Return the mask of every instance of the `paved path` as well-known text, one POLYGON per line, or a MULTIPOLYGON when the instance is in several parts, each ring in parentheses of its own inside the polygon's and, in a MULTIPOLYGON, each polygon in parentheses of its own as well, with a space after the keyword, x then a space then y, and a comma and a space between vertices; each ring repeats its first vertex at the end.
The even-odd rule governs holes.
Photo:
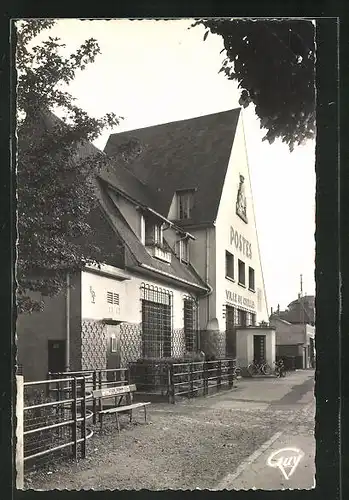
POLYGON ((313 393, 314 382, 312 377, 306 378, 301 385, 293 385, 298 375, 297 371, 289 380, 290 384, 284 384, 292 387, 291 391, 287 392, 279 399, 273 399, 269 406, 277 411, 282 411, 287 407, 293 407, 295 411, 285 422, 285 428, 276 433, 252 454, 232 473, 227 475, 216 485, 215 490, 225 489, 229 490, 250 489, 275 490, 284 489, 310 489, 315 487, 315 440, 314 435, 315 401, 313 393))
MULTIPOLYGON (((55 489, 131 489, 161 490, 166 489, 208 489, 212 490, 231 489, 250 489, 313 488, 315 443, 313 436, 314 420, 313 371, 299 370, 282 379, 239 379, 237 388, 204 398, 196 398, 171 405, 164 403, 152 404, 149 410, 149 423, 145 425, 140 415, 131 426, 124 418, 120 435, 116 431, 113 419, 100 435, 97 428, 94 437, 88 441, 88 457, 76 463, 55 465, 48 471, 28 476, 27 487, 46 490, 55 489), (285 447, 294 447, 301 450, 301 459, 291 476, 290 471, 294 459, 285 452, 282 456, 285 472, 266 463, 271 454, 285 447)), ((275 465, 278 456, 271 461, 275 465)))

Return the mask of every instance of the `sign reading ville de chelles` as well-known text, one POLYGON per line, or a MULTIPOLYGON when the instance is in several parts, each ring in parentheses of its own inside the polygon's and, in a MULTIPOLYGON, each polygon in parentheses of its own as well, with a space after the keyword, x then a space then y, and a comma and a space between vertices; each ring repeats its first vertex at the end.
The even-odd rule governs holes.
POLYGON ((249 299, 229 290, 226 290, 226 301, 245 306, 246 307, 251 309, 255 309, 255 303, 254 301, 249 299))

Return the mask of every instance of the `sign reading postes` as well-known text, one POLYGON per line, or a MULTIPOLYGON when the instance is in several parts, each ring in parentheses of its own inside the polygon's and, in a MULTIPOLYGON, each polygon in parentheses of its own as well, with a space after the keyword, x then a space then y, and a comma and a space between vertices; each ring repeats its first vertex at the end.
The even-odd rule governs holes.
POLYGON ((252 259, 252 252, 251 243, 247 240, 240 234, 231 226, 230 229, 230 244, 233 245, 248 258, 252 259))
POLYGON ((229 290, 226 290, 226 300, 229 302, 235 303, 236 304, 245 306, 246 308, 255 309, 255 305, 254 301, 244 297, 236 293, 229 290))

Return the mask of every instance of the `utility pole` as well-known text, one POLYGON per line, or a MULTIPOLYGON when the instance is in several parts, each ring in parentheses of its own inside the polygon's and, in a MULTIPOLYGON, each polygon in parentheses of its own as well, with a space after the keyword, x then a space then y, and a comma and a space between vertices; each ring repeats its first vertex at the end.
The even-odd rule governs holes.
POLYGON ((302 305, 303 289, 303 278, 301 273, 300 276, 300 290, 299 297, 300 315, 300 322, 304 324, 304 313, 302 305))

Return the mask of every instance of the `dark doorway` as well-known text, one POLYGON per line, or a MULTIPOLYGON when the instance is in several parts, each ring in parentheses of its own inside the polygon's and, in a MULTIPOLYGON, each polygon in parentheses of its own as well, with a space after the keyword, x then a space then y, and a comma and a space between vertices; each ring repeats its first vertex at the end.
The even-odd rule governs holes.
POLYGON ((62 372, 65 371, 66 341, 64 340, 48 340, 48 371, 52 373, 62 372))
MULTIPOLYGON (((107 334, 109 346, 107 352, 107 369, 116 369, 121 368, 121 335, 120 324, 107 324, 107 334)), ((107 379, 109 382, 116 381, 120 380, 120 372, 107 372, 107 379)))
POLYGON ((254 335, 254 361, 259 362, 265 361, 265 342, 266 336, 264 335, 254 335))
POLYGON ((227 357, 236 357, 236 327, 235 316, 236 316, 234 308, 230 306, 226 306, 226 353, 227 357))

